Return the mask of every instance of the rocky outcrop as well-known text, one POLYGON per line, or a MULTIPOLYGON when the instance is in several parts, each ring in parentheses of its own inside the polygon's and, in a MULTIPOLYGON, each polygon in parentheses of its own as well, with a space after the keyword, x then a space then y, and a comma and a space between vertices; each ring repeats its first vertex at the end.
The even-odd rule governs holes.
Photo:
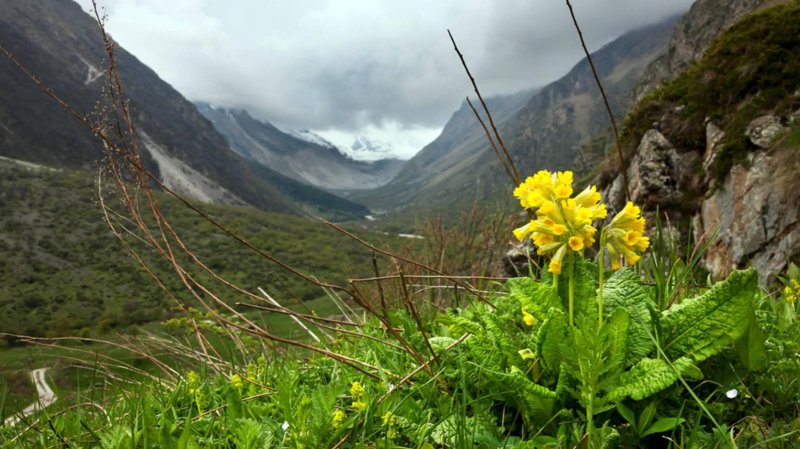
MULTIPOLYGON (((749 139, 758 149, 749 153, 745 162, 735 165, 719 186, 710 170, 719 154, 725 132, 710 120, 706 121, 706 145, 702 158, 697 152, 682 152, 654 128, 645 133, 629 164, 628 174, 630 199, 652 213, 657 209, 666 212, 672 224, 692 222, 695 242, 703 242, 713 238, 703 261, 707 269, 717 278, 726 277, 732 270, 750 265, 758 270, 760 284, 765 285, 785 269, 789 261, 800 253, 800 174, 800 152, 796 146, 786 145, 783 140, 788 128, 781 123, 791 123, 792 113, 787 117, 767 115, 756 118, 746 128, 749 139)), ((624 203, 626 195, 622 176, 618 175, 603 193, 611 208, 618 210, 624 203)))
POLYGON ((715 37, 735 23, 744 16, 758 9, 769 6, 778 2, 774 0, 698 0, 693 5, 688 13, 679 19, 674 28, 668 45, 661 54, 647 69, 635 93, 637 99, 657 87, 666 80, 670 79, 701 57, 715 37))
POLYGON ((770 151, 762 150, 749 154, 748 167, 736 165, 726 179, 709 198, 704 200, 694 220, 695 240, 699 242, 717 233, 705 256, 705 266, 717 277, 724 277, 734 269, 750 264, 758 270, 760 283, 765 284, 775 275, 784 270, 790 258, 800 252, 800 181, 796 178, 800 170, 800 156, 795 148, 780 148, 770 151))
POLYGON ((782 124, 780 118, 774 115, 769 114, 756 118, 750 123, 746 129, 745 134, 753 144, 760 148, 765 149, 769 148, 777 137, 784 132, 785 128, 782 124))
MULTIPOLYGON (((698 163, 699 156, 693 152, 679 152, 673 144, 656 129, 651 129, 645 133, 633 157, 629 162, 627 171, 629 184, 628 189, 632 201, 648 210, 664 209, 675 210, 682 209, 687 196, 697 191, 701 182, 694 168, 698 163)), ((624 179, 619 174, 605 191, 605 198, 615 210, 621 209, 625 201, 624 179)))
MULTIPOLYGON (((754 119, 747 127, 747 136, 759 149, 749 153, 746 162, 735 165, 722 183, 716 186, 709 170, 718 154, 725 132, 712 121, 706 120, 706 145, 702 160, 696 152, 681 152, 657 130, 652 129, 645 133, 630 163, 628 171, 631 200, 651 211, 659 209, 668 213, 673 224, 692 219, 695 242, 712 241, 703 260, 707 269, 717 278, 725 277, 733 270, 750 264, 758 270, 760 282, 765 285, 786 267, 789 260, 800 253, 800 174, 800 153, 796 147, 783 144, 781 138, 788 129, 780 123, 790 122, 790 118, 766 115, 754 119), (697 171, 698 163, 704 168, 705 176, 697 171)), ((604 192, 609 204, 618 209, 626 199, 622 176, 618 176, 604 192)))

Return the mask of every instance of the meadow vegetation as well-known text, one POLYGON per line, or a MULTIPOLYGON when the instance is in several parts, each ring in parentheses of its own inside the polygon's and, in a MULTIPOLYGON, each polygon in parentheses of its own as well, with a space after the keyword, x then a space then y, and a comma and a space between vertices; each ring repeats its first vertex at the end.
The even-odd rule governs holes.
MULTIPOLYGON (((123 211, 111 226, 128 223, 122 242, 148 241, 156 255, 142 260, 142 267, 163 269, 163 291, 188 304, 156 333, 147 328, 111 346, 127 353, 100 359, 98 345, 73 358, 71 366, 89 376, 54 406, 14 427, 0 427, 0 447, 141 448, 516 448, 787 448, 800 446, 800 328, 797 324, 800 269, 792 265, 772 290, 758 288, 754 269, 737 270, 725 279, 714 280, 697 266, 704 246, 679 250, 677 240, 657 221, 647 226, 638 206, 629 202, 620 211, 608 211, 594 185, 575 191, 573 173, 542 171, 518 182, 514 194, 529 219, 515 230, 506 219, 472 211, 453 229, 433 221, 424 227, 426 238, 413 247, 389 249, 377 234, 367 241, 342 229, 327 241, 300 221, 272 220, 257 212, 222 207, 209 209, 213 216, 272 255, 332 280, 322 282, 309 275, 274 295, 299 299, 292 310, 268 304, 253 293, 264 277, 265 257, 245 261, 253 251, 217 243, 230 237, 212 222, 183 208, 192 206, 159 194, 141 205, 127 191, 121 173, 113 173, 122 203, 103 202, 103 211, 123 211), (530 259, 514 278, 492 277, 499 244, 513 235, 530 259), (358 280, 330 267, 363 271, 358 280), (313 310, 303 312, 301 302, 318 300, 313 310), (189 232, 184 240, 172 231, 189 232), (180 245, 192 240, 191 250, 180 245)), ((649 98, 627 125, 628 139, 648 121, 649 104, 717 98, 710 90, 729 81, 733 104, 756 82, 759 98, 784 85, 758 84, 766 62, 750 54, 758 69, 736 76, 699 64, 687 73, 717 78, 698 91, 680 78, 649 98)), ((718 39, 707 59, 742 40, 777 38, 762 51, 780 51, 800 35, 783 33, 800 9, 794 4, 765 14, 767 27, 755 22, 718 39)), ((740 107, 726 126, 736 127, 761 107, 758 98, 740 107)), ((721 113, 709 100, 677 112, 714 117, 721 113)), ((110 156, 137 160, 134 149, 105 140, 110 156)), ((143 167, 129 164, 138 188, 148 191, 150 181, 143 167)), ((38 235, 30 245, 16 245, 36 261, 43 253, 38 235)), ((689 141, 698 137, 693 122, 679 134, 689 141)), ((28 226, 37 220, 18 216, 11 225, 28 226)), ((124 101, 113 106, 126 113, 124 101)), ((792 72, 769 82, 796 76, 792 72)), ((76 350, 60 345, 54 351, 76 350)))

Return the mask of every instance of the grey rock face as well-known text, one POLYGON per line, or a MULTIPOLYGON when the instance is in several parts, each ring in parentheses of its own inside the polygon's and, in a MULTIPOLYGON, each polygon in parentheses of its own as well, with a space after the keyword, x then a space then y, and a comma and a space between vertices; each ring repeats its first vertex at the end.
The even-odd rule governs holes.
POLYGON ((695 236, 698 241, 703 237, 707 237, 716 230, 718 235, 706 254, 705 265, 716 277, 724 277, 736 268, 742 267, 748 262, 758 270, 762 285, 785 268, 788 260, 800 247, 800 196, 798 192, 796 175, 800 170, 800 158, 791 149, 770 153, 763 150, 753 154, 749 161, 749 169, 737 164, 720 187, 702 203, 700 211, 695 219, 695 236))
POLYGON ((629 170, 630 187, 631 199, 636 203, 644 203, 653 195, 665 200, 676 200, 680 194, 677 188, 676 175, 677 169, 680 165, 680 157, 674 147, 659 131, 651 129, 643 136, 629 170))
POLYGON ((708 184, 710 189, 713 189, 713 185, 714 179, 712 175, 712 168, 717 157, 719 146, 726 133, 713 122, 709 120, 706 123, 705 137, 706 135, 706 145, 703 160, 703 170, 705 174, 704 182, 708 184))
POLYGON ((781 122, 780 118, 774 115, 765 115, 755 119, 747 126, 745 133, 752 143, 761 148, 765 149, 769 148, 775 140, 785 129, 781 122))

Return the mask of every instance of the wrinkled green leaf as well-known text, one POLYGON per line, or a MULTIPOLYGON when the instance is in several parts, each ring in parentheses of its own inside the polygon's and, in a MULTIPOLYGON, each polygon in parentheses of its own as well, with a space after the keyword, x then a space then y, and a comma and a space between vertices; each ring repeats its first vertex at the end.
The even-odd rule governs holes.
POLYGON ((654 345, 650 335, 652 328, 652 317, 654 313, 653 299, 641 282, 638 275, 629 268, 623 268, 612 275, 604 284, 603 293, 604 315, 610 316, 616 310, 621 308, 626 310, 629 314, 631 323, 628 332, 625 366, 631 366, 652 352, 654 345))
POLYGON ((690 357, 695 361, 702 361, 714 355, 743 335, 749 324, 753 309, 753 299, 756 286, 756 272, 752 268, 744 271, 735 271, 724 281, 718 283, 709 290, 698 297, 686 300, 663 312, 660 319, 661 346, 670 358, 690 357))
POLYGON ((692 360, 686 357, 674 360, 672 368, 664 359, 655 359, 645 358, 635 365, 628 371, 619 376, 616 386, 610 389, 605 398, 610 401, 619 401, 627 397, 637 400, 641 400, 667 388, 676 382, 679 378, 678 374, 693 366, 692 360))
POLYGON ((567 351, 571 346, 572 340, 569 333, 569 326, 566 315, 563 311, 554 308, 551 309, 539 330, 537 337, 537 352, 542 357, 542 367, 554 373, 559 370, 566 353, 566 357, 575 351, 567 351))
POLYGON ((544 320, 551 308, 561 308, 561 302, 551 285, 537 282, 529 277, 508 279, 507 283, 510 298, 519 302, 522 309, 526 310, 539 320, 544 320))
POLYGON ((628 312, 624 308, 620 308, 614 311, 605 323, 602 329, 604 335, 605 349, 605 371, 617 370, 623 366, 627 350, 627 345, 631 322, 628 312))

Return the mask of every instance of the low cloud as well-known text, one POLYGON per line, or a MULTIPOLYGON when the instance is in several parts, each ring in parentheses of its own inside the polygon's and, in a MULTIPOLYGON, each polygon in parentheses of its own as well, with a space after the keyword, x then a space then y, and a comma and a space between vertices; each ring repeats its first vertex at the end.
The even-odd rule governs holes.
MULTIPOLYGON (((206 101, 223 106, 245 108, 257 116, 287 128, 305 128, 357 133, 360 129, 390 127, 395 130, 437 129, 472 90, 448 39, 446 29, 451 29, 485 95, 509 93, 545 84, 565 74, 583 54, 563 0, 426 1, 380 2, 369 0, 306 0, 302 2, 271 0, 168 0, 99 0, 109 17, 107 28, 120 43, 190 99, 206 101)), ((688 10, 690 0, 663 1, 659 0, 573 0, 575 10, 591 49, 596 49, 625 32, 688 10)), ((77 0, 88 11, 91 0, 77 0)))

